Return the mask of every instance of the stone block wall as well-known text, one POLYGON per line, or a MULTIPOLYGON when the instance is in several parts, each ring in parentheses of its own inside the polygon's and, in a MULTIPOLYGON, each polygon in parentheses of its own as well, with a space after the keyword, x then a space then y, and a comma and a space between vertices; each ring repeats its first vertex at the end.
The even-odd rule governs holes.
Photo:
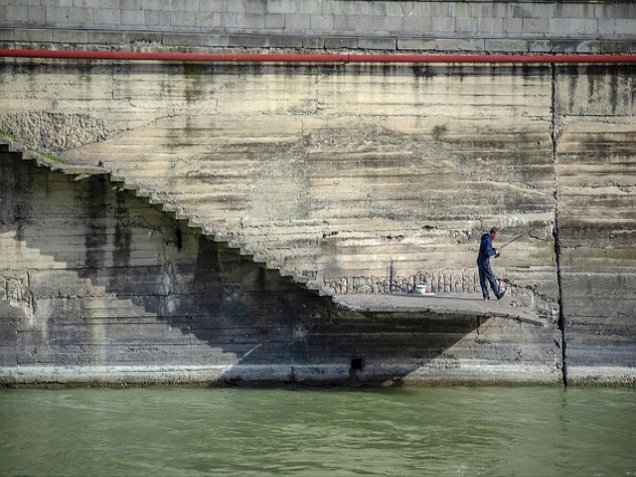
POLYGON ((65 44, 84 49, 107 46, 112 48, 217 49, 267 48, 317 50, 348 49, 419 52, 564 53, 627 53, 636 51, 636 11, 633 2, 617 1, 598 2, 589 0, 546 1, 540 0, 507 1, 487 0, 462 1, 456 0, 434 1, 286 0, 238 0, 227 2, 200 0, 174 2, 156 1, 85 0, 46 2, 35 0, 5 0, 0 7, 0 41, 25 45, 48 43, 65 44))

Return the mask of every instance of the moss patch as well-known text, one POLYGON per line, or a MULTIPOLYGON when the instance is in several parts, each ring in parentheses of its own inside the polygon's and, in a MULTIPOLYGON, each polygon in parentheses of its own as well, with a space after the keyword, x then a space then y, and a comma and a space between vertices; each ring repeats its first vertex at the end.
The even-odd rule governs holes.
POLYGON ((16 137, 12 134, 8 132, 0 130, 0 137, 1 137, 11 142, 15 142, 17 141, 16 137))
POLYGON ((37 151, 37 153, 52 162, 64 164, 68 164, 70 162, 66 159, 58 156, 50 152, 46 151, 37 151))

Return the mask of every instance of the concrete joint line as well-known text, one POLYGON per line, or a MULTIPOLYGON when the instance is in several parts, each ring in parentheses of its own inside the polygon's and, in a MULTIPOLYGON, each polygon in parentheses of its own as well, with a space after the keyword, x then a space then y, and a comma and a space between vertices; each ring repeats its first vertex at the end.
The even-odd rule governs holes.
POLYGON ((559 193, 557 171, 558 166, 557 147, 557 122, 556 99, 556 64, 550 65, 551 73, 551 120, 550 129, 552 162, 554 167, 555 175, 554 195, 555 199, 554 212, 554 240, 557 280, 557 299, 559 316, 558 321, 559 329, 561 333, 561 338, 562 378, 564 386, 568 385, 567 373, 566 354, 565 318, 563 312, 563 296, 560 254, 561 254, 559 238, 559 202, 560 198, 559 193))

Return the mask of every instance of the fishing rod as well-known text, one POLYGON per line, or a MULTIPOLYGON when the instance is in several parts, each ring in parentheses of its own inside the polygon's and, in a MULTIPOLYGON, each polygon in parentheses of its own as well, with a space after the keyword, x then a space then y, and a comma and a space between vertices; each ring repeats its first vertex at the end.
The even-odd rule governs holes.
POLYGON ((498 250, 501 250, 513 242, 525 236, 531 232, 535 230, 540 229, 544 227, 544 225, 543 225, 533 228, 532 228, 517 236, 500 247, 499 246, 498 250))

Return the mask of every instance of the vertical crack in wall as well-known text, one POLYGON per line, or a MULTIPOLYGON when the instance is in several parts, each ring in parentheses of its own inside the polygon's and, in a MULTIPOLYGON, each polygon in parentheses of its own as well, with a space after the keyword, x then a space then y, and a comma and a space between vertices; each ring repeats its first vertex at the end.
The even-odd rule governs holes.
POLYGON ((559 315, 558 324, 561 334, 562 379, 565 386, 568 384, 567 375, 566 352, 565 323, 563 308, 563 298, 562 287, 561 264, 560 262, 561 254, 559 232, 559 187, 557 169, 558 164, 557 159, 557 139, 558 134, 557 127, 556 94, 556 64, 551 64, 551 123, 550 127, 551 131, 551 151, 555 174, 555 188, 554 195, 555 199, 554 214, 554 227, 553 231, 557 273, 558 299, 558 309, 559 315))

